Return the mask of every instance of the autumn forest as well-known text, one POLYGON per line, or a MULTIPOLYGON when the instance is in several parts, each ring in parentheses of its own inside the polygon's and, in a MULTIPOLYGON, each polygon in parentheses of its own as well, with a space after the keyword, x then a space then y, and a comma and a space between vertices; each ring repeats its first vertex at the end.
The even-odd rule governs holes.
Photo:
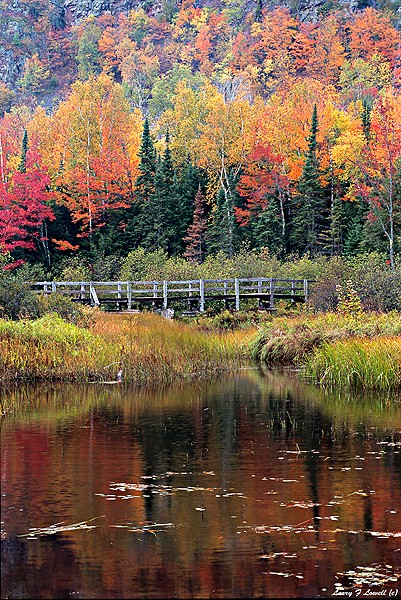
POLYGON ((116 15, 89 16, 72 25, 46 0, 26 3, 25 21, 26 38, 16 35, 7 42, 19 56, 25 56, 24 69, 14 86, 0 83, 0 245, 14 264, 40 265, 43 273, 56 276, 66 261, 128 255, 133 249, 156 250, 197 263, 221 251, 231 258, 243 247, 281 257, 353 256, 373 251, 383 253, 391 268, 401 250, 401 39, 394 13, 367 8, 348 14, 334 10, 324 11, 316 22, 302 21, 285 8, 268 11, 259 2, 250 13, 199 7, 186 0, 177 8, 166 4, 158 18, 141 8, 116 15))

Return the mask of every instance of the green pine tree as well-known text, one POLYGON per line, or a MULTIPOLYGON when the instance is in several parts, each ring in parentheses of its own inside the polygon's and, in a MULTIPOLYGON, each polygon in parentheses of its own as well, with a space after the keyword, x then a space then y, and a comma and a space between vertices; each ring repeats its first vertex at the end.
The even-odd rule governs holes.
POLYGON ((137 179, 135 187, 135 198, 145 204, 149 201, 150 197, 154 190, 154 181, 156 169, 156 153, 150 132, 148 119, 146 119, 144 125, 141 143, 141 147, 139 152, 140 162, 139 168, 140 174, 137 179))
POLYGON ((257 5, 255 13, 255 21, 260 22, 261 22, 263 14, 262 13, 263 8, 263 4, 262 0, 257 0, 257 5))
POLYGON ((202 172, 189 161, 187 167, 182 173, 179 179, 176 174, 175 185, 175 196, 177 199, 177 211, 176 234, 176 245, 173 251, 174 253, 181 254, 185 249, 185 245, 182 239, 186 236, 187 231, 193 220, 194 208, 194 203, 199 184, 203 193, 206 186, 202 172))
POLYGON ((21 147, 21 151, 20 162, 18 167, 18 171, 21 173, 26 173, 27 154, 28 146, 28 137, 27 130, 25 129, 21 147))
POLYGON ((277 198, 272 195, 269 199, 267 206, 260 211, 261 212, 251 219, 251 223, 252 239, 254 247, 259 250, 262 248, 268 248, 270 254, 280 254, 283 250, 282 227, 279 202, 277 198))
POLYGON ((326 209, 326 203, 324 191, 319 180, 320 171, 317 159, 317 141, 318 121, 317 108, 315 103, 312 118, 311 131, 308 142, 308 149, 302 175, 298 184, 298 192, 294 200, 293 213, 295 215, 292 220, 291 233, 291 239, 292 249, 302 254, 309 252, 312 256, 316 256, 319 252, 322 241, 321 235, 325 228, 327 219, 325 215, 326 209))
POLYGON ((166 226, 166 215, 167 211, 163 167, 163 163, 160 157, 157 158, 155 173, 153 180, 153 190, 143 207, 142 216, 142 221, 144 228, 144 236, 143 247, 151 250, 162 249, 167 250, 168 246, 168 230, 166 226))

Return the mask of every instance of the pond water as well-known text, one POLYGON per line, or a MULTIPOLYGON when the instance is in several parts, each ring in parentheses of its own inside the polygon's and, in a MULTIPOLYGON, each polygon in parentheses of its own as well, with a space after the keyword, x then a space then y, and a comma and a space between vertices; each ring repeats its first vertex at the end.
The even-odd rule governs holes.
POLYGON ((266 373, 250 369, 217 379, 154 391, 111 385, 69 385, 23 387, 1 391, 3 404, 11 409, 3 420, 1 440, 2 545, 2 598, 282 598, 395 596, 401 592, 401 399, 386 397, 357 398, 341 392, 332 393, 300 383, 290 375, 266 373))

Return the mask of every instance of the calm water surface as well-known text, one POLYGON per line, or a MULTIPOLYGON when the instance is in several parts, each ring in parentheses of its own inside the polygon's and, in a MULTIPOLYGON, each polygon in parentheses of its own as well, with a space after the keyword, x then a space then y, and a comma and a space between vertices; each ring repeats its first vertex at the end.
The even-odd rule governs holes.
POLYGON ((1 441, 2 547, 2 598, 210 598, 378 596, 393 597, 401 594, 401 401, 387 397, 355 398, 343 393, 330 393, 298 383, 290 376, 246 370, 229 377, 153 392, 107 385, 37 387, 2 390, 2 401, 13 410, 3 419, 1 441))

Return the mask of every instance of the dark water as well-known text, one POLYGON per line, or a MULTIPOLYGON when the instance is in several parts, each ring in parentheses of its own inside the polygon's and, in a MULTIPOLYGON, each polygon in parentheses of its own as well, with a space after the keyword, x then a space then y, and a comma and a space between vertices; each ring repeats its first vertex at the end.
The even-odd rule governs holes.
POLYGON ((401 555, 401 402, 385 397, 357 398, 341 393, 332 394, 302 385, 285 375, 261 375, 257 370, 246 370, 234 376, 155 392, 105 385, 38 387, 1 392, 4 406, 12 409, 3 420, 1 442, 2 544, 2 598, 208 598, 377 596, 393 597, 400 593, 401 555))

